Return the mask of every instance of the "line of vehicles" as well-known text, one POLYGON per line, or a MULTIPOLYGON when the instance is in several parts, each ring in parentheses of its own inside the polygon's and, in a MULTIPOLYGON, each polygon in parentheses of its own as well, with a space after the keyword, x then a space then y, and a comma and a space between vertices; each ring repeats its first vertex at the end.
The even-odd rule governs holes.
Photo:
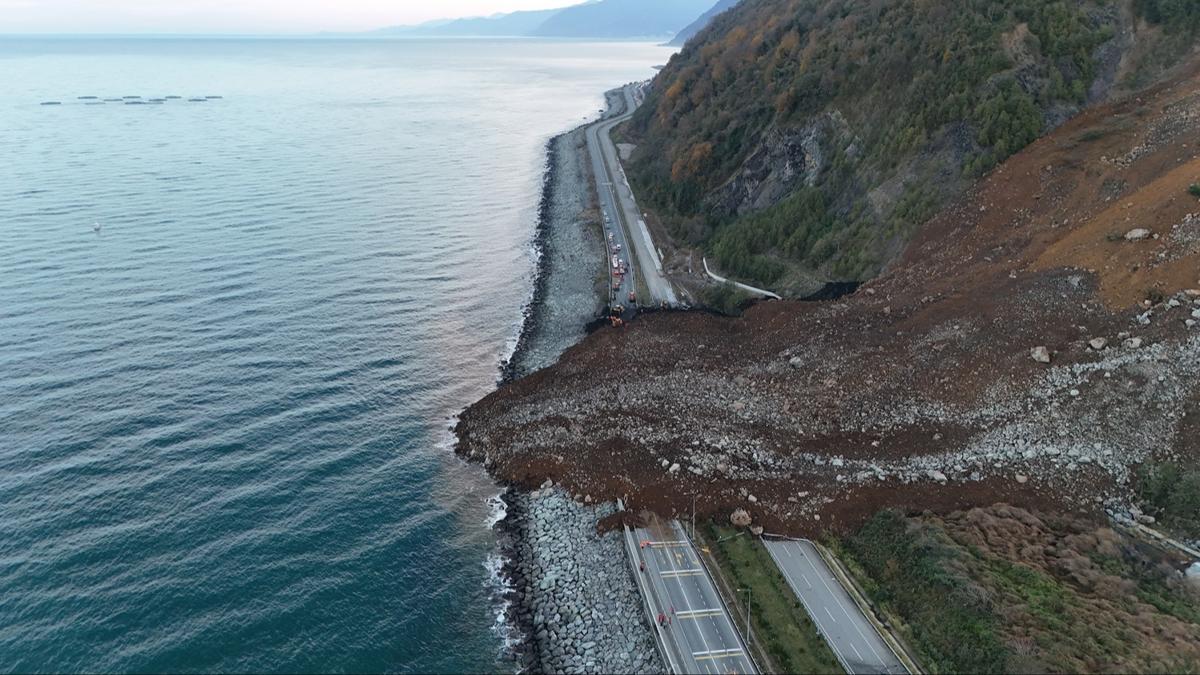
MULTIPOLYGON (((612 288, 615 293, 620 291, 625 277, 629 272, 628 265, 621 256, 623 247, 615 238, 615 234, 611 228, 611 220, 605 213, 605 221, 608 247, 611 255, 612 275, 612 288)), ((628 296, 628 301, 631 305, 636 303, 636 293, 631 290, 628 296)))

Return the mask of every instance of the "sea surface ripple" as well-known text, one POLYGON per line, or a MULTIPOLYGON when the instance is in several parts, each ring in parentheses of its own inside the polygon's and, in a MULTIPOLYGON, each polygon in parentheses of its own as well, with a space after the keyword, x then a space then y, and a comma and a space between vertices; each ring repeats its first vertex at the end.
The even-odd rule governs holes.
POLYGON ((493 549, 486 500, 498 490, 477 469, 460 464, 448 451, 450 417, 494 385, 497 364, 510 347, 530 290, 531 251, 546 139, 600 108, 604 89, 649 75, 668 53, 652 45, 517 41, 157 40, 0 38, 0 362, 0 671, 221 671, 282 672, 483 671, 500 667, 486 561, 493 549), (144 100, 178 96, 150 106, 103 100, 137 95, 144 100))

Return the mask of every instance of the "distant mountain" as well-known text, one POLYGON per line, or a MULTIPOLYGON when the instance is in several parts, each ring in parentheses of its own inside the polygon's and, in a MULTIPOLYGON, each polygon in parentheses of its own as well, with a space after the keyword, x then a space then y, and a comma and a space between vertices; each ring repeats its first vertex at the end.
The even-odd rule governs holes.
POLYGON ((386 28, 371 33, 378 36, 445 37, 538 37, 623 39, 627 38, 672 36, 710 7, 712 0, 592 0, 584 3, 557 9, 518 12, 482 17, 434 21, 418 25, 386 28))
POLYGON ((558 12, 539 27, 534 34, 543 37, 616 38, 672 36, 710 8, 713 0, 597 0, 566 8, 558 12))
POLYGON ((531 35, 550 18, 561 11, 561 9, 549 9, 551 10, 525 11, 481 17, 436 21, 418 25, 387 28, 374 32, 384 34, 439 37, 514 37, 531 35))
POLYGON ((691 24, 679 32, 669 44, 669 46, 683 46, 686 42, 708 26, 716 17, 737 5, 740 0, 720 0, 712 8, 691 24))

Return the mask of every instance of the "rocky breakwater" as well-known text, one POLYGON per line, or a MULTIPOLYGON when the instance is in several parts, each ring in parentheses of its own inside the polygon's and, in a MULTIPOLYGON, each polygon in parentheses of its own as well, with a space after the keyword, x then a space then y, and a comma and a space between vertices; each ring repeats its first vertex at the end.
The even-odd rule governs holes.
POLYGON ((523 668, 550 673, 636 673, 665 672, 652 637, 619 531, 600 535, 596 523, 616 510, 613 504, 594 506, 583 503, 586 498, 573 499, 549 484, 530 494, 509 493, 514 512, 522 514, 522 536, 517 539, 510 574, 518 599, 514 608, 518 625, 529 634, 523 668))

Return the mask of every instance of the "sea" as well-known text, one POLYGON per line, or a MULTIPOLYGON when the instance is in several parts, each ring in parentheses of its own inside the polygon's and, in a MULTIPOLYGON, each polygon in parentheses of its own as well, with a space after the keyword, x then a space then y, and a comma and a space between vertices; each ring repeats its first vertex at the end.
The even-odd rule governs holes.
POLYGON ((496 484, 452 454, 454 415, 495 387, 499 364, 513 349, 537 263, 533 243, 549 138, 598 115, 605 89, 651 77, 672 52, 655 44, 520 40, 36 38, 0 37, 0 672, 448 672, 512 670, 503 655, 508 632, 497 616, 496 484))

